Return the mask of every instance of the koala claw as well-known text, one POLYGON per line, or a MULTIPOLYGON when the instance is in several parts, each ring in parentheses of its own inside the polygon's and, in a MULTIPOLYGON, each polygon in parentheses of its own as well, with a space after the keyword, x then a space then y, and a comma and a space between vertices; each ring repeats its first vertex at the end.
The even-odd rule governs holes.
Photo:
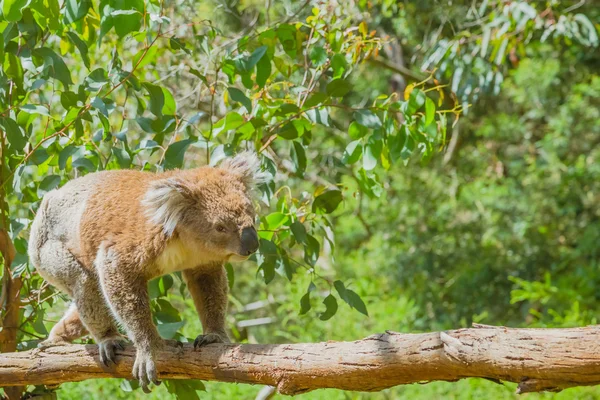
POLYGON ((110 338, 104 339, 98 343, 99 351, 99 356, 100 360, 105 366, 109 366, 111 363, 116 365, 115 356, 115 349, 124 350, 124 345, 123 347, 124 342, 122 338, 119 337, 115 338, 110 338))
POLYGON ((202 346, 214 343, 227 343, 230 341, 221 335, 217 333, 206 333, 208 334, 204 334, 198 335, 194 342, 194 350, 198 347, 202 347, 202 346))
POLYGON ((158 381, 156 367, 152 355, 146 352, 141 352, 138 350, 132 373, 134 378, 138 379, 140 386, 145 393, 149 393, 151 392, 148 386, 151 382, 158 386, 162 382, 158 381))
POLYGON ((37 348, 41 350, 45 350, 51 347, 70 344, 69 342, 61 340, 51 339, 49 338, 43 341, 42 341, 37 344, 37 348))

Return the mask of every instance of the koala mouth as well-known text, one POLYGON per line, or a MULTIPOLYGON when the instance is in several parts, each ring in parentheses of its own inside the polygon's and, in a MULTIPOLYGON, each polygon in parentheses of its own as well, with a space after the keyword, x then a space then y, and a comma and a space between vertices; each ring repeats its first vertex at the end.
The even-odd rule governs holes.
POLYGON ((246 256, 244 256, 237 254, 232 254, 228 257, 228 261, 238 262, 245 261, 250 257, 250 255, 246 256))

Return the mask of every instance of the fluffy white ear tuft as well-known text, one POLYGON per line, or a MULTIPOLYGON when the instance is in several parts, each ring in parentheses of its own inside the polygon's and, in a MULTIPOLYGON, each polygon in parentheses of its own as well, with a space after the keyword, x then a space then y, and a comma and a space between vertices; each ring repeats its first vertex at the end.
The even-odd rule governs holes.
POLYGON ((248 189, 252 189, 254 185, 266 182, 270 179, 269 174, 261 170, 261 164, 255 152, 245 151, 237 154, 235 157, 224 160, 219 166, 221 168, 227 170, 232 173, 238 175, 248 189))
POLYGON ((153 182, 142 200, 142 204, 145 208, 146 214, 150 221, 163 227, 163 230, 167 236, 171 236, 183 217, 184 210, 192 203, 184 183, 174 178, 169 178, 153 182))

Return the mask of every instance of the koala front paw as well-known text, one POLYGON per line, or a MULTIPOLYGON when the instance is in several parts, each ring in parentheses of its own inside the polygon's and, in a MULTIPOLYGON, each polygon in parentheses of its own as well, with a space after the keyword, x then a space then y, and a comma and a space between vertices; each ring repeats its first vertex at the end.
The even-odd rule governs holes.
POLYGON ((163 350, 165 350, 170 347, 175 347, 175 351, 177 355, 179 355, 183 354, 184 350, 184 344, 181 342, 177 340, 171 339, 163 339, 163 350))
POLYGON ((208 333, 204 334, 198 335, 194 342, 194 350, 198 347, 202 347, 202 346, 214 343, 230 343, 228 336, 224 333, 208 333))
POLYGON ((116 364, 115 357, 115 350, 119 349, 120 350, 124 350, 124 341, 122 337, 112 337, 103 339, 98 342, 99 351, 99 355, 100 361, 107 367, 109 363, 116 364))
POLYGON ((144 351, 137 349, 136 359, 133 368, 132 374, 134 378, 138 380, 140 386, 145 393, 150 393, 148 386, 151 382, 158 386, 161 383, 157 378, 157 372, 153 356, 149 351, 144 351))
POLYGON ((53 338, 49 338, 43 341, 42 341, 37 344, 37 348, 40 350, 45 350, 52 347, 65 345, 69 345, 70 343, 66 341, 59 339, 53 338))

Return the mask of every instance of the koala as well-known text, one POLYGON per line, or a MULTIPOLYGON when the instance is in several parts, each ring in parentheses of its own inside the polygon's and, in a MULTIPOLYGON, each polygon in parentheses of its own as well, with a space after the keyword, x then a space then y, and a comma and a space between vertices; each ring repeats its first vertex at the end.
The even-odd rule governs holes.
POLYGON ((146 392, 150 382, 158 384, 154 354, 166 345, 152 322, 147 283, 151 279, 180 270, 192 297, 203 327, 203 333, 195 339, 194 348, 210 343, 229 342, 225 329, 228 286, 224 262, 245 260, 259 248, 259 241, 255 225, 255 211, 251 193, 254 185, 265 178, 256 155, 245 152, 222 162, 219 166, 154 173, 129 170, 95 172, 71 181, 62 187, 46 194, 32 224, 28 252, 32 263, 45 280, 72 297, 74 303, 64 316, 53 328, 41 347, 69 342, 89 332, 98 344, 100 360, 106 365, 115 362, 115 350, 123 346, 116 324, 121 324, 136 348, 136 357, 132 373, 146 392))

